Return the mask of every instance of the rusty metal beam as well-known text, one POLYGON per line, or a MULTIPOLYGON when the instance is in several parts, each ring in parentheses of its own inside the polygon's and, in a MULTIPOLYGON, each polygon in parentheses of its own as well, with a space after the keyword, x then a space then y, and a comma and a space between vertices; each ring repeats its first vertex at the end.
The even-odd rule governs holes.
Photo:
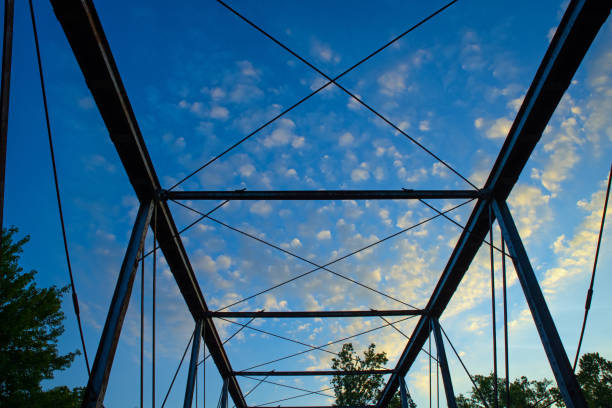
MULTIPOLYGON (((484 188, 491 192, 491 196, 500 202, 505 202, 531 154, 587 51, 610 12, 611 1, 583 0, 575 0, 570 3, 539 67, 490 174, 484 188)), ((488 210, 489 200, 479 199, 426 307, 426 311, 434 318, 439 318, 451 299, 482 243, 489 228, 488 210)), ((379 408, 386 407, 398 388, 398 376, 404 376, 410 368, 428 337, 430 331, 429 317, 423 316, 417 324, 396 366, 396 372, 388 381, 377 404, 379 408)))
POLYGON ((129 302, 138 264, 138 256, 142 251, 153 211, 153 202, 141 203, 135 222, 124 258, 118 278, 96 354, 82 403, 82 408, 98 408, 103 406, 103 402, 115 354, 129 302))
POLYGON ((395 373, 393 369, 374 369, 372 370, 346 370, 342 371, 336 370, 303 371, 240 371, 233 373, 237 376, 332 376, 336 375, 341 376, 364 375, 382 375, 395 373))
POLYGON ((367 317, 390 316, 399 316, 422 315, 424 312, 418 309, 410 309, 406 310, 366 310, 344 311, 274 311, 270 312, 258 311, 240 311, 236 312, 212 311, 206 313, 207 317, 228 318, 320 318, 343 317, 367 317))
POLYGON ((168 191, 162 193, 162 197, 172 200, 374 200, 397 199, 473 199, 487 196, 485 191, 471 190, 420 190, 402 189, 400 190, 304 190, 282 191, 246 191, 242 190, 234 191, 168 191))
MULTIPOLYGON (((125 89, 92 0, 51 0, 55 14, 63 29, 102 117, 140 203, 157 199, 161 186, 154 169, 125 89)), ((165 202, 157 202, 156 236, 161 249, 194 320, 204 319, 208 309, 169 209, 165 202)), ((229 391, 237 408, 246 408, 246 403, 237 381, 232 375, 233 371, 217 331, 211 318, 206 318, 205 342, 222 377, 228 379, 229 391)))

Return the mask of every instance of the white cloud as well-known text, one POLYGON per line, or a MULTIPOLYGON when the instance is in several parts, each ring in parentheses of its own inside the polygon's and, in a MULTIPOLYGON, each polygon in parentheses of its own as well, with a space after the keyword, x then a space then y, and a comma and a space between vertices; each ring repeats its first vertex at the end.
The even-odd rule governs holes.
POLYGON ((408 65, 402 64, 396 69, 385 73, 380 76, 377 81, 380 86, 381 86, 380 91, 382 93, 389 96, 394 96, 407 90, 410 90, 410 88, 407 89, 405 79, 408 68, 408 65))
POLYGON ((290 244, 292 248, 298 248, 302 246, 302 245, 301 241, 297 238, 294 238, 291 242, 290 244))
POLYGON ((553 27, 551 27, 548 31, 546 36, 549 42, 551 41, 555 34, 557 29, 557 26, 553 27))
POLYGON ((466 322, 467 324, 465 328, 466 331, 473 332, 478 334, 482 334, 484 333, 483 329, 488 327, 490 320, 490 316, 484 315, 486 316, 472 316, 468 317, 466 322))
POLYGON ((491 139, 505 138, 508 134, 512 125, 512 121, 504 117, 495 120, 486 132, 486 136, 491 139))
POLYGON ((413 183, 423 179, 427 176, 427 170, 424 168, 412 169, 409 171, 402 166, 400 161, 400 166, 398 167, 397 176, 402 179, 410 183, 413 183))
POLYGON ((216 264, 214 260, 208 255, 204 255, 196 259, 195 265, 196 269, 200 269, 205 271, 211 273, 216 271, 216 264))
POLYGON ((537 187, 519 183, 514 188, 509 198, 508 202, 512 210, 512 214, 520 234, 523 239, 529 238, 544 225, 552 221, 552 212, 549 205, 550 196, 545 194, 537 187))
POLYGON ((432 169, 432 174, 443 178, 446 178, 450 175, 446 166, 439 162, 437 162, 433 164, 432 169))
MULTIPOLYGON (((603 204, 605 197, 605 188, 592 194, 589 201, 579 200, 576 206, 587 213, 583 220, 574 232, 573 236, 569 240, 563 234, 557 238, 552 246, 558 261, 556 265, 546 271, 542 283, 543 291, 550 294, 555 293, 560 289, 572 284, 577 277, 585 275, 591 272, 594 255, 594 248, 598 237, 602 213, 603 204)), ((605 235, 611 228, 610 223, 606 223, 605 235)))
POLYGON ((483 118, 476 118, 474 122, 474 126, 478 129, 480 129, 483 125, 483 118))
POLYGON ((543 152, 549 156, 545 156, 547 160, 542 169, 532 169, 531 176, 532 178, 540 181, 543 186, 555 196, 561 191, 561 183, 571 176, 573 169, 580 159, 578 149, 585 143, 586 139, 582 137, 583 132, 575 117, 569 113, 575 105, 570 95, 566 94, 558 110, 568 115, 561 122, 558 128, 551 125, 547 128, 548 132, 545 136, 547 142, 543 146, 543 152))
POLYGON ((213 106, 210 111, 210 117, 214 119, 226 120, 229 116, 229 112, 227 108, 220 106, 213 106))
POLYGON ((377 181, 381 181, 384 180, 385 176, 384 169, 380 166, 376 168, 373 173, 375 178, 377 181))
POLYGON ((267 294, 265 296, 265 300, 263 308, 267 311, 287 310, 287 301, 285 300, 278 301, 273 295, 267 294))
POLYGON ((424 131, 429 131, 430 129, 430 123, 428 120, 424 120, 419 123, 419 130, 424 131))
POLYGON ((351 179, 356 182, 360 181, 364 181, 369 179, 370 175, 367 169, 361 167, 353 170, 352 169, 351 175, 351 179))
POLYGON ((378 213, 379 216, 385 224, 390 226, 392 222, 390 218, 389 217, 389 211, 386 209, 380 209, 378 213))
POLYGON ((287 169, 285 173, 285 176, 291 178, 296 178, 297 180, 298 176, 296 170, 292 168, 288 169, 287 169))
POLYGON ((330 46, 315 40, 312 44, 311 51, 318 59, 327 62, 332 62, 336 63, 340 62, 340 58, 337 54, 333 52, 330 46))
POLYGON ((463 36, 462 40, 461 59, 462 68, 467 71, 474 71, 479 70, 485 66, 485 62, 482 56, 482 52, 479 38, 474 31, 466 31, 463 36))
POLYGON ((255 85, 247 83, 238 83, 231 91, 229 97, 230 101, 236 103, 244 103, 252 101, 261 97, 263 93, 260 88, 255 85))
POLYGON ((255 172, 255 168, 252 164, 248 163, 239 167, 239 172, 242 177, 249 177, 255 172))
POLYGON ((226 92, 221 88, 218 87, 214 88, 210 91, 210 95, 212 99, 217 100, 224 98, 226 96, 226 92))
MULTIPOLYGON (((350 96, 349 95, 348 100, 347 107, 352 110, 357 110, 361 107, 362 107, 361 103, 359 102, 354 98, 350 96)), ((361 100, 361 96, 357 94, 354 94, 355 96, 361 100)))
POLYGON ((284 146, 288 145, 290 143, 295 148, 299 148, 303 146, 305 141, 303 137, 299 136, 294 133, 295 123, 289 119, 283 118, 278 121, 279 122, 276 128, 267 136, 262 141, 263 145, 268 148, 284 146))
POLYGON ((354 140, 354 139, 353 135, 349 132, 346 132, 342 134, 339 139, 339 145, 342 146, 347 146, 352 144, 354 140))
POLYGON ((253 77, 257 78, 259 75, 257 71, 255 69, 250 61, 245 60, 237 62, 237 64, 241 71, 241 74, 247 77, 253 77))
POLYGON ((272 207, 271 206, 268 202, 264 201, 256 201, 256 202, 252 204, 250 208, 250 212, 261 216, 266 216, 272 211, 272 207))
POLYGON ((318 233, 317 234, 316 236, 318 240, 327 240, 331 239, 331 232, 328 230, 323 230, 318 233))
POLYGON ((296 136, 291 143, 292 147, 297 148, 295 149, 303 147, 305 142, 305 138, 301 136, 296 136))
POLYGON ((226 255, 219 255, 216 260, 216 264, 219 268, 223 269, 227 269, 231 266, 232 262, 232 258, 226 255))
POLYGON ((414 224, 413 217, 412 219, 413 213, 412 211, 407 211, 397 219, 397 221, 396 226, 402 229, 406 228, 414 224))

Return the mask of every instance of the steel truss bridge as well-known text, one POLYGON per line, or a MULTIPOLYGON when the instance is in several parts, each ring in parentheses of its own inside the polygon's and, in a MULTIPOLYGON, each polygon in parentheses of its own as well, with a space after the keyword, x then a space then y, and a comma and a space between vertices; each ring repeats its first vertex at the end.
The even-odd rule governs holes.
MULTIPOLYGON (((55 14, 63 29, 138 199, 140 206, 127 248, 88 381, 83 407, 102 407, 103 401, 139 262, 142 258, 146 234, 151 229, 157 246, 162 252, 193 318, 195 327, 184 402, 184 407, 190 407, 193 399, 195 375, 201 342, 205 343, 223 380, 221 407, 226 408, 230 397, 237 408, 249 408, 236 378, 240 376, 277 376, 391 374, 375 407, 385 408, 399 387, 405 405, 407 392, 404 378, 432 332, 436 343, 448 407, 456 407, 451 377, 448 368, 441 328, 438 322, 483 243, 498 251, 486 238, 496 220, 503 236, 502 254, 512 261, 553 373, 567 407, 587 407, 584 399, 511 214, 506 201, 588 49, 610 12, 610 1, 572 0, 543 58, 483 188, 474 187, 469 190, 349 190, 303 191, 180 191, 173 190, 184 180, 169 188, 162 186, 155 171, 103 29, 92 0, 51 0, 55 14), (424 309, 355 311, 345 310, 337 311, 235 312, 210 310, 199 286, 168 204, 188 200, 293 200, 365 200, 390 200, 457 199, 476 200, 475 206, 427 304, 424 309), (249 317, 253 318, 354 317, 359 316, 417 316, 419 320, 410 336, 395 368, 386 370, 348 371, 234 371, 214 323, 213 318, 249 317)), ((336 81, 356 65, 333 79, 221 1, 220 3, 327 79, 327 85, 335 85, 399 131, 397 127, 336 81)), ((358 65, 390 44, 361 60, 358 65)), ((212 212, 200 214, 202 218, 209 217, 212 212)), ((297 106, 301 101, 273 120, 297 106)))

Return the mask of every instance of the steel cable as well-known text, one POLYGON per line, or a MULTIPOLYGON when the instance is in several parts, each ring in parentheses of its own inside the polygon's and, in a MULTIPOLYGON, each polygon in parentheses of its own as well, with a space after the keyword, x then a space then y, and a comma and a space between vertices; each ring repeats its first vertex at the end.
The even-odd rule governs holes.
POLYGON ((289 385, 271 381, 267 380, 267 376, 262 380, 258 378, 254 377, 246 376, 247 375, 241 377, 244 378, 250 379, 256 381, 265 383, 282 387, 296 390, 306 392, 310 392, 319 394, 323 396, 329 397, 333 397, 333 396, 326 394, 322 394, 322 391, 326 391, 328 390, 323 390, 315 391, 289 385))
POLYGON ((590 283, 585 304, 585 311, 580 334, 578 345, 573 366, 575 372, 577 364, 585 330, 588 314, 592 300, 596 270, 603 231, 604 227, 611 184, 612 174, 612 164, 611 166, 608 181, 602 216, 594 261, 590 283))
MULTIPOLYGON (((254 298, 260 295, 287 284, 322 269, 324 269, 356 284, 363 285, 343 275, 331 271, 326 267, 331 265, 397 236, 439 217, 443 214, 450 212, 472 201, 472 199, 455 206, 443 212, 429 218, 423 220, 418 223, 390 235, 380 240, 354 251, 316 268, 303 273, 292 278, 230 304, 216 310, 221 311, 254 298)), ((384 293, 368 287, 371 290, 382 295, 405 305, 417 309, 411 305, 384 293)), ((174 201, 178 204, 197 213, 202 215, 201 212, 180 202, 174 201)), ((273 245, 255 237, 251 237, 261 242, 274 247, 273 245)), ((243 232, 227 225, 228 224, 221 223, 229 228, 241 233, 243 232)), ((205 218, 213 220, 213 218, 206 216, 205 218)), ((281 251, 286 252, 284 249, 278 248, 281 251)), ((214 219, 214 222, 219 222, 218 220, 214 219)))
POLYGON ((61 199, 58 177, 57 172, 49 114, 43 70, 40 51, 38 35, 36 26, 35 15, 32 0, 28 0, 34 37, 35 45, 44 109, 52 166, 56 196, 58 207, 64 248, 69 275, 73 306, 77 320, 79 333, 88 375, 91 374, 80 315, 79 303, 74 281, 69 252, 61 199))
MULTIPOLYGON (((266 334, 299 344, 306 345, 310 349, 295 353, 279 358, 252 366, 241 371, 246 371, 290 358, 310 352, 316 350, 321 350, 336 355, 338 354, 322 348, 324 347, 342 342, 371 332, 376 331, 389 326, 409 319, 416 316, 409 316, 398 320, 397 321, 380 326, 339 339, 324 344, 320 346, 313 346, 292 340, 292 339, 283 338, 271 333, 266 333, 266 334)), ((257 331, 261 331, 261 330, 250 327, 248 328, 257 331)), ((236 322, 230 321, 231 323, 240 324, 236 322)))
MULTIPOLYGON (((238 17, 247 23, 295 57, 322 76, 329 81, 328 84, 333 83, 339 88, 352 98, 390 126, 396 131, 400 133, 451 171, 475 189, 478 190, 480 189, 472 183, 464 176, 433 152, 408 134, 402 129, 390 121, 390 120, 366 103, 359 97, 335 81, 339 78, 332 78, 323 72, 318 68, 274 37, 221 0, 216 0, 238 17)), ((438 11, 436 14, 451 6, 459 0, 453 0, 438 11)))
POLYGON ((172 190, 235 148, 275 121, 289 112, 331 84, 347 74, 382 51, 387 48, 406 35, 434 17, 459 0, 455 0, 439 9, 391 40, 368 55, 335 77, 333 79, 312 92, 262 125, 219 154, 208 161, 203 165, 180 180, 168 190, 172 190))
POLYGON ((166 405, 165 404, 173 386, 183 362, 190 345, 194 337, 195 331, 193 331, 189 340, 186 346, 181 359, 172 379, 166 394, 162 403, 161 408, 162 408, 166 405))

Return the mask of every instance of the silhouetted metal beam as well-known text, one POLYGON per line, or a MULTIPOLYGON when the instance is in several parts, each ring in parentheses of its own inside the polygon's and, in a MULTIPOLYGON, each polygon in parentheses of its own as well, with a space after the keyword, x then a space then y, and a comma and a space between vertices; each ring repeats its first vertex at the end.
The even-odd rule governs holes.
POLYGON ((512 258, 519 281, 522 287, 542 343, 566 406, 571 407, 587 407, 586 403, 564 348, 528 257, 506 203, 493 202, 493 208, 512 258))
POLYGON ((96 408, 102 406, 107 385, 121 331, 131 294, 138 263, 138 256, 142 250, 153 211, 153 201, 141 204, 136 219, 120 271, 113 296, 110 304, 104 328, 102 333, 82 404, 82 408, 96 408))
POLYGON ((400 394, 401 404, 401 408, 410 408, 408 404, 408 392, 404 377, 398 377, 399 382, 400 394))
POLYGON ((194 334, 190 363, 188 371, 188 376, 186 385, 186 389, 184 403, 184 408, 191 408, 193 400, 194 388, 195 387, 196 375, 200 346, 200 342, 202 335, 202 320, 197 320, 195 329, 194 334))
POLYGON ((457 405, 454 392, 444 345, 438 320, 432 317, 431 323, 436 345, 438 360, 443 381, 448 408, 457 408, 457 405))
POLYGON ((4 11, 3 39, 2 62, 0 85, 0 182, 0 232, 2 232, 3 224, 4 195, 5 185, 6 156, 9 108, 10 80, 11 75, 12 59, 14 7, 14 0, 5 0, 4 11))
POLYGON ((377 370, 355 370, 353 371, 349 370, 343 371, 331 370, 309 371, 242 371, 234 372, 234 376, 329 376, 338 375, 342 376, 353 375, 358 375, 391 374, 395 371, 391 369, 379 369, 377 370))
MULTIPOLYGON (((321 405, 299 406, 291 406, 279 405, 275 407, 286 408, 356 408, 353 406, 332 405, 330 406, 321 405)), ((377 407, 374 405, 360 405, 359 408, 372 408, 377 407)), ((250 406, 247 408, 261 408, 261 406, 250 406)))
POLYGON ((228 406, 228 380, 226 377, 223 381, 222 392, 219 405, 219 408, 227 408, 228 406))
MULTIPOLYGON (((141 203, 157 198, 161 188, 111 51, 92 0, 51 0, 55 14, 63 29, 106 126, 135 192, 141 203)), ((156 236, 161 249, 186 303, 195 321, 204 318, 208 309, 171 214, 166 202, 158 202, 157 207, 156 236)), ((237 408, 245 408, 246 404, 238 383, 232 375, 232 368, 212 319, 206 318, 205 342, 222 377, 228 379, 229 392, 237 408)))
POLYGON ((398 316, 421 315, 425 312, 421 310, 413 309, 407 310, 368 310, 346 311, 276 311, 266 312, 258 311, 226 312, 208 311, 205 316, 220 318, 248 318, 252 317, 263 318, 320 318, 343 317, 367 317, 390 316, 398 316))
MULTIPOLYGON (((575 0, 570 3, 560 23, 517 115, 486 183, 484 189, 490 192, 492 197, 502 202, 506 200, 528 160, 565 91, 570 84, 574 74, 593 40, 610 13, 610 1, 593 1, 575 0)), ((434 317, 440 317, 457 288, 483 241, 489 228, 488 210, 489 200, 479 199, 460 237, 425 309, 434 317)), ((428 338, 430 328, 428 318, 423 316, 416 325, 410 340, 399 359, 396 370, 387 383, 377 404, 379 408, 386 407, 397 389, 398 381, 397 376, 405 376, 428 338)))
POLYGON ((178 191, 162 192, 162 197, 173 200, 288 200, 365 200, 394 199, 467 199, 480 198, 486 196, 486 192, 474 190, 415 190, 404 189, 400 190, 304 190, 282 191, 178 191))

